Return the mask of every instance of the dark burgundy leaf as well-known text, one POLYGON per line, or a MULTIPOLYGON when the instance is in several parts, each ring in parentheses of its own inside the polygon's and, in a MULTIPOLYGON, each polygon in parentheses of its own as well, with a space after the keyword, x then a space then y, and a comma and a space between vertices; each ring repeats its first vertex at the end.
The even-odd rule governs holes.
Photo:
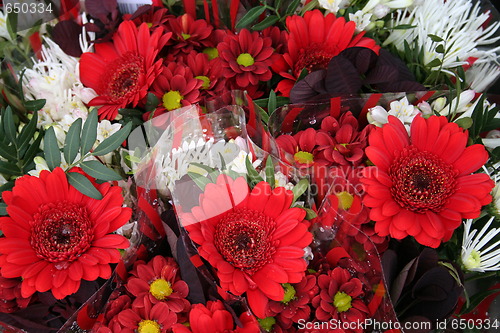
POLYGON ((440 267, 435 267, 429 270, 417 281, 412 289, 412 296, 421 300, 428 301, 442 301, 446 299, 453 288, 454 283, 454 279, 446 268, 439 266, 440 267))
POLYGON ((394 281, 390 290, 391 300, 395 303, 398 301, 402 294, 404 289, 413 279, 418 263, 418 258, 415 258, 408 263, 402 270, 398 275, 394 281))
POLYGON ((149 5, 145 5, 141 6, 134 12, 130 18, 130 20, 134 20, 142 15, 143 15, 151 11, 153 11, 153 6, 149 5))
POLYGON ((377 65, 387 65, 395 68, 399 74, 399 80, 406 80, 415 81, 415 78, 407 66, 405 62, 385 49, 381 49, 379 53, 378 62, 377 60, 377 65))
POLYGON ((393 82, 389 82, 377 84, 374 84, 373 87, 374 88, 380 91, 389 92, 403 92, 422 91, 426 90, 424 85, 421 84, 415 81, 397 81, 393 82))
POLYGON ((329 94, 348 93, 356 93, 362 88, 362 81, 357 70, 354 66, 348 59, 341 56, 335 56, 330 62, 328 66, 328 74, 325 80, 325 87, 329 94))
POLYGON ((101 2, 102 4, 109 13, 114 13, 118 11, 117 5, 117 1, 115 0, 101 0, 101 2))
POLYGON ((87 13, 93 17, 98 19, 105 23, 108 21, 107 16, 112 12, 113 4, 114 2, 114 7, 116 7, 116 0, 85 0, 85 6, 87 13))
POLYGON ((382 269, 387 286, 391 286, 396 276, 398 269, 397 265, 398 263, 398 257, 395 251, 391 249, 384 251, 384 253, 381 259, 382 269))
POLYGON ((376 64, 378 57, 376 53, 370 49, 363 47, 351 47, 341 52, 339 55, 344 57, 350 61, 354 66, 357 70, 360 75, 364 74, 376 64))
POLYGON ((396 68, 392 66, 388 65, 382 65, 380 66, 378 65, 370 71, 367 75, 365 81, 364 79, 364 84, 375 84, 389 82, 399 81, 399 74, 396 68))
POLYGON ((196 268, 191 261, 186 251, 185 244, 187 236, 177 241, 177 261, 180 269, 181 277, 189 286, 189 293, 187 299, 193 304, 206 302, 203 287, 199 278, 196 268))
POLYGON ((57 23, 52 32, 52 38, 61 48, 65 53, 71 56, 76 57, 80 57, 82 53, 79 42, 79 37, 82 31, 82 27, 75 22, 70 20, 62 21, 57 23))
POLYGON ((292 89, 290 93, 290 99, 292 103, 304 103, 309 101, 316 96, 320 94, 325 94, 326 92, 324 85, 325 84, 326 70, 319 70, 313 72, 309 74, 303 79, 297 82, 292 89))

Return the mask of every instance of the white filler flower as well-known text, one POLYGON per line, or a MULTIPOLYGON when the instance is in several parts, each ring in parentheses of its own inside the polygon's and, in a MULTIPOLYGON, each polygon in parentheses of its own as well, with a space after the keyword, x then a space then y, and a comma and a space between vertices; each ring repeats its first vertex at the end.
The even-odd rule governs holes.
POLYGON ((500 234, 500 228, 495 228, 489 229, 494 220, 493 216, 479 232, 477 229, 471 230, 473 220, 469 219, 464 222, 464 231, 461 256, 464 267, 469 271, 485 272, 486 271, 496 271, 500 269, 500 240, 490 245, 490 241, 500 234))

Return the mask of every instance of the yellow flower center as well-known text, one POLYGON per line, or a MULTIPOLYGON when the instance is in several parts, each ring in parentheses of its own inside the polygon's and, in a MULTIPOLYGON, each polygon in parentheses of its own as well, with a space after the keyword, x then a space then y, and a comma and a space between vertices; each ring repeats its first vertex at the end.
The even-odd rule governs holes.
POLYGON ((170 283, 167 281, 163 279, 156 279, 155 281, 150 284, 150 292, 156 299, 160 300, 164 300, 164 299, 172 294, 173 290, 170 283))
POLYGON ((284 289, 284 297, 282 301, 281 302, 285 304, 287 304, 292 300, 295 298, 296 292, 296 291, 292 285, 288 283, 286 283, 282 285, 284 289))
POLYGON ((182 33, 181 34, 181 35, 185 41, 186 40, 188 39, 192 36, 190 34, 182 33))
POLYGON ((259 319, 258 320, 258 321, 260 325, 266 332, 270 332, 275 324, 276 324, 276 319, 273 317, 265 317, 267 318, 259 319))
POLYGON ((208 89, 210 85, 211 81, 210 80, 207 76, 196 76, 195 78, 203 81, 203 83, 201 87, 201 89, 208 89))
POLYGON ((470 254, 464 261, 464 265, 467 270, 472 270, 477 268, 480 267, 481 262, 481 258, 480 253, 476 250, 472 250, 470 254))
POLYGON ((254 64, 254 59, 250 54, 246 53, 243 53, 238 56, 237 61, 238 64, 243 66, 246 67, 250 66, 254 64))
POLYGON ((300 151, 294 154, 294 159, 297 163, 306 164, 312 164, 314 160, 314 156, 311 153, 307 152, 300 151))
POLYGON ((336 193, 336 195, 339 201, 338 206, 339 209, 347 210, 351 208, 354 198, 354 196, 349 193, 345 191, 342 191, 344 192, 336 193))
POLYGON ((179 91, 170 91, 166 93, 165 93, 162 98, 163 106, 169 111, 180 108, 182 106, 181 101, 183 100, 183 96, 181 95, 179 91))
POLYGON ((150 29, 153 25, 153 23, 149 23, 148 21, 147 25, 150 29))
POLYGON ((161 333, 160 326, 156 321, 148 320, 141 320, 143 321, 139 322, 138 328, 138 332, 141 333, 161 333))
POLYGON ((202 51, 203 53, 208 55, 210 61, 218 57, 219 56, 218 51, 216 48, 210 47, 208 48, 206 48, 202 51))
POLYGON ((343 292, 337 292, 334 297, 334 306, 337 308, 338 312, 343 312, 347 311, 352 307, 351 305, 352 297, 347 294, 343 292))

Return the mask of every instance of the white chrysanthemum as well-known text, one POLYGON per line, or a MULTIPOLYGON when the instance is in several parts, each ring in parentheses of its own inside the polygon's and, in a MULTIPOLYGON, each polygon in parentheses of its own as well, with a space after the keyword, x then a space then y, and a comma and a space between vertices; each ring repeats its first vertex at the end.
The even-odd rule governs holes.
POLYGON ((489 271, 495 271, 500 270, 500 240, 490 245, 490 243, 496 236, 500 234, 500 228, 493 228, 488 230, 493 222, 499 223, 492 217, 478 233, 478 229, 471 230, 473 219, 468 219, 464 224, 464 231, 461 254, 462 262, 467 271, 473 271, 482 272, 489 271))
POLYGON ((471 103, 477 93, 473 90, 464 90, 460 95, 456 97, 449 103, 447 103, 447 99, 445 97, 441 97, 435 100, 432 104, 433 110, 443 116, 447 116, 451 113, 457 113, 455 114, 464 113, 470 111, 472 112, 476 104, 477 103, 471 103))
POLYGON ((365 13, 360 10, 356 11, 353 15, 353 13, 349 13, 349 20, 355 22, 356 26, 356 32, 360 32, 365 30, 372 22, 371 23, 372 14, 370 13, 365 13))
POLYGON ((391 115, 397 117, 404 125, 408 132, 409 132, 411 124, 416 115, 422 112, 416 107, 409 103, 406 96, 400 100, 391 102, 389 112, 380 106, 373 107, 368 110, 367 118, 370 124, 373 124, 379 127, 388 122, 388 116, 391 115))
MULTIPOLYGON (((496 22, 484 28, 485 23, 489 20, 490 13, 481 11, 479 0, 475 4, 470 0, 455 0, 451 1, 437 0, 425 0, 410 9, 396 11, 395 18, 391 21, 392 26, 405 25, 411 25, 415 28, 404 30, 394 29, 382 45, 386 46, 392 44, 402 51, 404 50, 404 41, 411 45, 415 42, 417 47, 424 49, 424 64, 428 64, 437 59, 442 60, 442 71, 453 74, 449 69, 467 64, 468 58, 473 57, 478 58, 477 63, 489 62, 492 58, 497 59, 500 47, 491 47, 500 37, 496 36, 500 22, 496 22), (435 35, 444 40, 444 46, 447 51, 443 59, 443 54, 437 52, 435 48, 443 42, 434 42, 428 35, 435 35)), ((434 66, 435 71, 441 66, 434 66)))
POLYGON ((476 64, 476 63, 465 72, 466 76, 466 80, 470 87, 472 89, 478 92, 484 92, 493 85, 493 84, 500 76, 500 63, 497 62, 498 59, 492 59, 492 61, 476 64))
POLYGON ((404 9, 409 7, 413 5, 413 0, 370 0, 363 8, 362 10, 364 13, 373 12, 376 17, 381 18, 388 14, 392 9, 404 9), (385 11, 384 15, 380 14, 385 11))
POLYGON ((65 115, 69 114, 88 113, 88 111, 84 104, 96 96, 94 90, 84 87, 79 79, 78 64, 78 58, 72 57, 64 53, 57 44, 51 40, 46 38, 45 41, 46 45, 42 47, 42 60, 34 60, 35 63, 33 67, 26 70, 23 79, 25 94, 28 99, 46 99, 46 105, 39 111, 39 126, 45 126, 62 120, 65 115))
POLYGON ((350 4, 350 0, 319 0, 319 6, 324 9, 329 13, 337 14, 337 12, 341 9, 347 8, 350 4))

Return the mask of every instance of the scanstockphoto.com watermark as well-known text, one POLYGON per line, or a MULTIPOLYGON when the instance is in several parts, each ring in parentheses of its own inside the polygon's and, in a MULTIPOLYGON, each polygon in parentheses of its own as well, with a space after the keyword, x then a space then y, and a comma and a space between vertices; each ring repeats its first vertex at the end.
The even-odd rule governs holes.
POLYGON ((298 321, 298 329, 337 330, 337 329, 348 330, 361 330, 364 332, 384 332, 394 330, 394 332, 409 330, 416 330, 429 331, 435 329, 440 332, 444 330, 467 330, 480 329, 478 330, 500 329, 500 319, 475 319, 453 318, 432 323, 428 321, 416 322, 379 321, 369 317, 368 319, 346 322, 335 319, 324 322, 311 322, 302 319, 298 321))

